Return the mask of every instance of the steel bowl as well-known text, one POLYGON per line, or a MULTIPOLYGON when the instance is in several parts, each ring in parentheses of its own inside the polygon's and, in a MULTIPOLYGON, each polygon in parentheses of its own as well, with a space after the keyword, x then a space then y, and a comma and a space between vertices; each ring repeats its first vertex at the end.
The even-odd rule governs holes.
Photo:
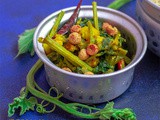
POLYGON ((146 14, 157 22, 160 23, 160 6, 156 5, 155 3, 150 0, 139 0, 137 1, 141 6, 141 7, 145 12, 146 14))
POLYGON ((149 0, 137 0, 136 7, 136 15, 138 23, 142 26, 147 36, 148 44, 148 48, 155 54, 160 57, 160 7, 149 0))
MULTIPOLYGON (((46 77, 48 82, 50 86, 55 86, 59 91, 63 93, 65 98, 77 102, 93 104, 94 103, 100 103, 111 100, 119 96, 127 90, 133 80, 133 76, 135 67, 140 61, 143 57, 146 51, 147 46, 147 42, 145 34, 143 30, 135 20, 123 13, 115 10, 103 7, 97 7, 98 11, 98 15, 99 19, 102 19, 117 27, 121 32, 123 36, 127 39, 127 43, 130 55, 133 58, 130 64, 127 65, 124 69, 111 73, 107 74, 93 75, 87 75, 68 72, 63 70, 52 63, 46 56, 41 43, 37 42, 39 37, 45 37, 48 33, 54 23, 57 16, 60 11, 55 12, 44 19, 38 26, 34 35, 34 47, 36 52, 39 57, 44 63, 46 73, 46 77)), ((78 17, 87 18, 93 18, 92 6, 82 6, 78 17)), ((76 7, 72 7, 62 10, 66 12, 61 22, 64 22, 69 19, 75 8, 76 7)))

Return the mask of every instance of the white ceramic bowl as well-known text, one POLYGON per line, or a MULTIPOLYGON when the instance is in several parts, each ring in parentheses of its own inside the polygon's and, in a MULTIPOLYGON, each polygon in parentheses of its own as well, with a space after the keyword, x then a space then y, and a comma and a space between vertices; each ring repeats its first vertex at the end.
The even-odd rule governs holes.
MULTIPOLYGON (((127 41, 129 52, 133 58, 133 59, 130 64, 125 67, 124 69, 111 73, 107 74, 93 75, 87 75, 68 72, 63 70, 52 63, 46 56, 41 43, 38 42, 38 38, 41 37, 45 37, 48 33, 52 27, 57 16, 60 11, 54 13, 50 15, 41 22, 38 26, 35 33, 34 38, 34 47, 37 54, 44 63, 47 79, 48 83, 52 86, 55 86, 58 90, 64 94, 64 97, 70 100, 83 103, 90 103, 88 104, 96 103, 100 103, 111 100, 119 96, 127 90, 127 89, 130 85, 133 79, 134 69, 135 67, 140 61, 143 57, 146 51, 147 46, 147 42, 145 34, 143 30, 136 21, 131 18, 125 14, 121 12, 107 8, 103 7, 97 7, 98 11, 98 15, 99 19, 102 19, 108 21, 118 28, 127 40, 127 41)), ((82 6, 79 15, 79 17, 88 18, 93 18, 92 6, 82 6)), ((75 8, 76 7, 72 7, 70 8, 64 9, 65 13, 64 18, 63 16, 62 22, 64 22, 69 19, 75 8)))
POLYGON ((148 48, 155 54, 160 57, 160 7, 156 5, 149 0, 137 0, 136 10, 137 20, 139 23, 143 28, 144 29, 147 36, 148 44, 148 48))

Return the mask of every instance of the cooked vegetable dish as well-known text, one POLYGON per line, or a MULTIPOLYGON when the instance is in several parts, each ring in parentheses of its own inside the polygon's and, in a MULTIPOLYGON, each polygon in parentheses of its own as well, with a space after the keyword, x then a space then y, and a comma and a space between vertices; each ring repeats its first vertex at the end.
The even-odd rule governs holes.
POLYGON ((73 14, 70 18, 63 27, 63 26, 58 30, 61 18, 63 17, 64 13, 63 11, 59 14, 53 27, 49 34, 44 38, 39 37, 39 42, 41 42, 43 46, 45 52, 48 58, 57 66, 64 70, 71 72, 90 75, 110 73, 124 68, 127 64, 129 64, 131 60, 128 56, 128 51, 126 46, 126 42, 127 40, 121 36, 121 33, 116 26, 112 25, 109 21, 105 21, 98 19, 97 14, 96 2, 93 2, 93 18, 79 18, 74 23, 75 19, 77 19, 79 10, 80 7, 78 5, 73 14))

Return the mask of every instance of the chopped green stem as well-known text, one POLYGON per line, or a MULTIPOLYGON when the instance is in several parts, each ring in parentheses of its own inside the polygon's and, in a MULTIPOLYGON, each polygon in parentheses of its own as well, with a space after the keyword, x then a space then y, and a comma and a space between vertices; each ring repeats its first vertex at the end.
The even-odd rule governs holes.
POLYGON ((77 65, 85 68, 90 71, 92 71, 93 68, 91 67, 87 64, 81 60, 76 56, 69 51, 64 48, 64 47, 60 45, 56 42, 56 41, 52 40, 49 36, 45 38, 43 42, 47 44, 48 44, 48 45, 50 48, 58 53, 68 60, 70 62, 77 66, 77 65))
POLYGON ((61 11, 56 19, 54 24, 52 28, 50 33, 49 34, 49 35, 51 38, 55 36, 53 35, 55 35, 60 24, 61 20, 64 15, 64 11, 61 11))
POLYGON ((106 7, 108 7, 113 9, 117 9, 116 10, 120 8, 131 1, 133 0, 114 0, 114 2, 113 2, 106 7))
POLYGON ((90 43, 93 44, 95 43, 95 40, 93 36, 93 27, 91 22, 89 20, 87 24, 88 24, 88 26, 90 34, 90 43))
POLYGON ((93 9, 93 15, 94 21, 94 25, 97 30, 99 30, 98 20, 97 9, 97 2, 93 1, 92 3, 93 9))
POLYGON ((71 106, 75 106, 79 107, 80 106, 87 109, 98 110, 96 111, 102 110, 100 108, 92 107, 84 104, 76 103, 70 103, 67 105, 71 106))

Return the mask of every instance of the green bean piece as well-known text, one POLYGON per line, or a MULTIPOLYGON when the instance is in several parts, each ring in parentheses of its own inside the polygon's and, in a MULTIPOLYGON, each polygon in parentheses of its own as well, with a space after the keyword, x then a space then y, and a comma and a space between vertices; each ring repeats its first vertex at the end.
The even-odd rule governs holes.
POLYGON ((94 25, 97 30, 99 30, 98 20, 97 9, 97 2, 93 1, 92 3, 93 11, 94 25))
POLYGON ((87 23, 89 29, 90 35, 90 43, 93 44, 95 43, 95 40, 93 36, 93 27, 91 22, 89 20, 87 23))
POLYGON ((65 12, 63 11, 61 11, 58 15, 58 17, 57 17, 53 26, 49 34, 49 35, 51 38, 55 35, 60 24, 61 20, 63 17, 65 12))
POLYGON ((64 48, 64 47, 60 45, 55 41, 48 36, 44 39, 43 43, 49 44, 48 45, 51 49, 55 51, 61 55, 73 64, 78 66, 83 67, 90 71, 92 71, 92 67, 91 67, 87 64, 81 60, 76 56, 69 51, 64 48))

